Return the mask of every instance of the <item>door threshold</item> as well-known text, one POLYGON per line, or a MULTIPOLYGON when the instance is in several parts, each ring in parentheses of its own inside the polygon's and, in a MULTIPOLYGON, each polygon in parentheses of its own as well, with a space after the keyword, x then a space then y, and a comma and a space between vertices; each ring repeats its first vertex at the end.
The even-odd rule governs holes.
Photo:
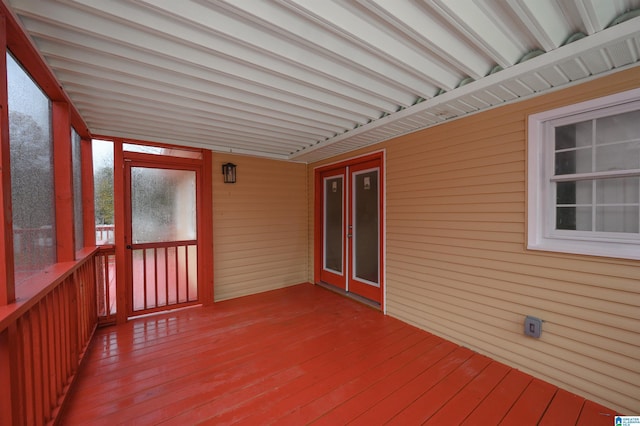
POLYGON ((143 318, 154 316, 157 316, 163 314, 169 314, 174 313, 178 311, 190 309, 198 307, 203 307, 203 303, 196 303, 194 304, 179 306, 174 307, 176 308, 171 308, 170 306, 165 309, 160 309, 156 311, 139 314, 135 314, 135 313, 127 318, 127 321, 143 318))
POLYGON ((315 284, 328 290, 344 296, 363 304, 375 309, 381 311, 381 307, 379 303, 356 294, 352 293, 330 284, 321 281, 315 284))

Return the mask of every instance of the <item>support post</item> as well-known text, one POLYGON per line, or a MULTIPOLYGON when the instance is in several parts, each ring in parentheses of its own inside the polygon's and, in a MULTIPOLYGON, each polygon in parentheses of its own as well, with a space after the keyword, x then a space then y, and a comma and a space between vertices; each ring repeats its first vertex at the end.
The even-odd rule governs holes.
POLYGON ((10 162, 9 127, 8 104, 7 66, 6 55, 6 20, 4 15, 0 14, 0 307, 15 302, 15 288, 14 265, 13 240, 12 205, 10 162))
POLYGON ((68 102, 53 101, 52 107, 53 142, 54 154, 55 209, 56 217, 56 234, 57 262, 75 261, 74 205, 73 201, 73 178, 70 111, 68 102))
POLYGON ((127 260, 127 256, 125 236, 126 217, 125 194, 124 163, 123 140, 114 138, 114 213, 116 265, 119 265, 116 269, 116 322, 119 324, 126 323, 129 309, 128 304, 128 287, 131 285, 127 281, 129 266, 127 260))
POLYGON ((0 388, 8 390, 5 397, 0 398, 0 424, 7 425, 12 425, 17 423, 15 408, 17 401, 18 394, 14 388, 15 378, 15 369, 11 367, 13 366, 12 351, 12 346, 9 341, 10 330, 6 329, 0 333, 0 388))
POLYGON ((212 206, 213 198, 212 194, 213 164, 212 152, 208 150, 202 150, 202 171, 201 207, 199 207, 201 219, 199 242, 201 255, 199 256, 198 263, 201 267, 202 278, 201 283, 201 296, 203 305, 210 305, 214 303, 214 284, 213 275, 214 267, 213 244, 213 211, 212 206))

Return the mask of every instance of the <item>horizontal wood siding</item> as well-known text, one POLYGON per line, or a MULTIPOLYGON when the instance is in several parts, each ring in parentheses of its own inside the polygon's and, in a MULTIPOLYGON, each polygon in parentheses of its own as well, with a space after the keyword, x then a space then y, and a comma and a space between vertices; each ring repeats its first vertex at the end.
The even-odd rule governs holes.
MULTIPOLYGON (((526 250, 526 137, 527 115, 640 86, 640 67, 610 76, 450 122, 371 147, 369 151, 386 149, 386 305, 388 314, 480 352, 547 381, 628 414, 640 414, 640 262, 597 257, 526 250), (523 322, 526 315, 534 315, 544 320, 541 339, 523 336, 523 322)), ((315 165, 309 168, 310 183, 315 165)))
POLYGON ((214 237, 214 298, 218 301, 306 282, 308 274, 307 245, 307 185, 305 180, 306 166, 302 164, 240 156, 213 154, 213 215, 214 237), (227 161, 237 165, 237 183, 224 185, 220 166, 227 161))

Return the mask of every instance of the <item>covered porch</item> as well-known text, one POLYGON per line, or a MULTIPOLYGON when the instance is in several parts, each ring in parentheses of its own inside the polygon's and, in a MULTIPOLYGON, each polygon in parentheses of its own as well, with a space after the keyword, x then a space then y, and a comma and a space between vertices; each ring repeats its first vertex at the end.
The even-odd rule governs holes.
POLYGON ((209 307, 196 307, 133 320, 123 325, 99 329, 90 345, 62 419, 65 425, 102 424, 301 424, 407 424, 612 425, 615 412, 480 354, 382 314, 378 311, 316 285, 301 284, 287 288, 221 302, 209 307))
POLYGON ((640 409, 640 0, 506 1, 343 1, 285 0, 272 2, 200 1, 0 0, 0 391, 0 425, 126 423, 255 423, 613 424, 613 413, 636 415, 640 409), (171 205, 179 223, 195 223, 194 234, 161 242, 134 239, 132 187, 150 188, 149 180, 135 180, 135 169, 194 172, 192 205, 163 195, 185 193, 184 186, 151 194, 150 211, 171 205), (333 273, 342 291, 369 298, 376 310, 323 288, 333 273), (98 221, 99 171, 106 170, 108 214, 98 221), (92 167, 98 139, 111 144, 112 163, 92 167), (522 331, 525 317, 537 318, 545 331, 536 337, 522 331), (197 292, 173 290, 168 277, 175 283, 197 283, 197 292), (173 299, 190 308, 158 314, 173 299), (238 166, 231 183, 224 180, 224 165, 238 166), (140 274, 148 293, 132 290, 140 274))

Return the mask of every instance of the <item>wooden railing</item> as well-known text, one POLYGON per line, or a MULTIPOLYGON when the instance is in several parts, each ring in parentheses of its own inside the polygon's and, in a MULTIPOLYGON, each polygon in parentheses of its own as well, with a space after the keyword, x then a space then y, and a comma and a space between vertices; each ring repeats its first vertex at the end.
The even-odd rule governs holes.
POLYGON ((96 259, 97 249, 84 249, 78 261, 57 264, 17 288, 18 300, 10 305, 0 307, 0 388, 2 392, 0 407, 0 425, 38 425, 54 422, 97 324, 98 314, 96 299, 96 259))
POLYGON ((197 241, 193 240, 131 244, 133 295, 132 307, 129 315, 140 315, 164 310, 170 307, 181 307, 200 303, 197 285, 197 241))
POLYGON ((115 322, 116 306, 116 289, 115 284, 116 274, 115 245, 101 245, 96 255, 95 262, 96 276, 98 316, 100 324, 109 324, 115 322))
POLYGON ((96 242, 100 245, 101 244, 106 244, 110 243, 113 244, 115 240, 115 225, 95 225, 96 238, 96 242))

